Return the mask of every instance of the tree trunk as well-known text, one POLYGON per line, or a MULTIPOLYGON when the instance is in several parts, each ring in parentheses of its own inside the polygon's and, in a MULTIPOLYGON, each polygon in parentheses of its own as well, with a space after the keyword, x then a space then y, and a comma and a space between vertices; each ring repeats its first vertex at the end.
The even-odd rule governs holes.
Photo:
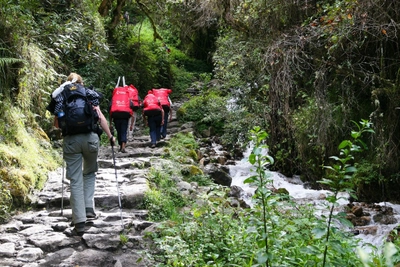
POLYGON ((98 9, 99 14, 103 17, 105 17, 108 13, 112 6, 112 4, 113 0, 102 0, 102 1, 98 9))
POLYGON ((117 0, 117 5, 113 12, 113 16, 112 21, 110 27, 112 29, 113 29, 117 26, 121 19, 122 13, 122 8, 125 6, 126 0, 117 0))

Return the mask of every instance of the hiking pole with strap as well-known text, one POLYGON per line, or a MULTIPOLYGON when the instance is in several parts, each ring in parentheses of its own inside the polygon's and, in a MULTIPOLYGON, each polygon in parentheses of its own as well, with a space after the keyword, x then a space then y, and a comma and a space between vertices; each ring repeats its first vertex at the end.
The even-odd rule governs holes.
POLYGON ((134 112, 134 119, 133 117, 134 121, 132 129, 132 134, 135 128, 137 114, 138 113, 134 112))
POLYGON ((63 216, 63 206, 64 190, 64 168, 65 162, 63 158, 62 171, 62 191, 61 206, 61 216, 63 216))
POLYGON ((119 75, 117 83, 115 87, 116 89, 119 85, 120 79, 121 77, 119 75))
POLYGON ((121 220, 121 224, 123 231, 124 229, 123 219, 122 212, 122 207, 120 194, 118 180, 117 175, 117 171, 115 157, 114 148, 114 144, 115 143, 111 142, 112 154, 114 167, 115 171, 115 175, 116 179, 117 189, 119 205, 121 220))

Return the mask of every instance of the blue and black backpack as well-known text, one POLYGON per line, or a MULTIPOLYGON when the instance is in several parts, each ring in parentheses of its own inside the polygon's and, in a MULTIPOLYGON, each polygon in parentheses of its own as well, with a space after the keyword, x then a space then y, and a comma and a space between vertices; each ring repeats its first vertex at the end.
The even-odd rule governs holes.
POLYGON ((63 117, 59 118, 59 124, 62 130, 63 136, 68 135, 72 135, 82 133, 94 132, 98 132, 98 127, 97 123, 99 118, 97 112, 94 111, 92 105, 88 99, 86 95, 86 88, 79 84, 74 83, 65 86, 62 92, 64 100, 64 106, 63 111, 65 113, 63 117))

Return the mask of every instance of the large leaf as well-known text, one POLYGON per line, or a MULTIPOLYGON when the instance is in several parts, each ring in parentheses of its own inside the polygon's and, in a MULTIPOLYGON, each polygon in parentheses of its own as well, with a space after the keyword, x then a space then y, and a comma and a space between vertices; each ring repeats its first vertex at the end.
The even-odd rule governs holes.
POLYGON ((327 229, 325 228, 314 228, 312 231, 312 232, 317 239, 319 239, 326 235, 327 231, 327 229))
POLYGON ((350 147, 352 144, 352 142, 348 140, 343 140, 338 147, 340 149, 342 149, 346 147, 350 147))
POLYGON ((348 173, 353 173, 357 172, 357 168, 353 166, 349 166, 345 168, 347 174, 348 173))

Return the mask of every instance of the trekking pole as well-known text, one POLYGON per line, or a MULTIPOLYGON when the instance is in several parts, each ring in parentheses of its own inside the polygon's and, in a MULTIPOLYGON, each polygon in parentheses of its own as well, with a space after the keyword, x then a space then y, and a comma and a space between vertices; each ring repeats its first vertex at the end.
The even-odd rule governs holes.
POLYGON ((119 75, 117 83, 115 87, 115 88, 119 86, 120 79, 121 77, 119 75))
POLYGON ((62 171, 62 191, 61 206, 61 216, 63 216, 63 205, 64 189, 64 168, 65 162, 63 158, 62 171))
POLYGON ((122 212, 121 198, 120 195, 119 187, 117 175, 116 163, 115 159, 114 146, 115 145, 111 144, 112 152, 113 162, 115 171, 115 175, 116 179, 117 189, 119 205, 121 220, 121 224, 123 230, 124 228, 122 212))
POLYGON ((136 121, 136 117, 137 113, 135 111, 134 114, 134 119, 133 117, 134 121, 132 131, 132 135, 135 128, 136 121))

